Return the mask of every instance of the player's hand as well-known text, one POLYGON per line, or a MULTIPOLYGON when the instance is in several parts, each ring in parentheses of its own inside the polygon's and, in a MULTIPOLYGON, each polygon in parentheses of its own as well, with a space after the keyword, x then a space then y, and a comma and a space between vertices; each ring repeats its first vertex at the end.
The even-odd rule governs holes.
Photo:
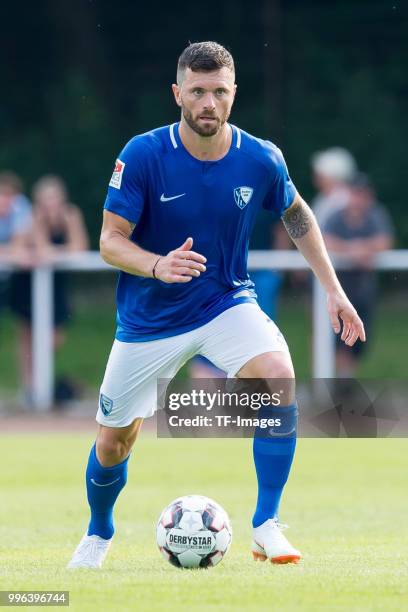
POLYGON ((191 250, 193 243, 193 238, 189 237, 179 248, 171 251, 165 256, 160 258, 155 268, 155 277, 160 280, 167 283, 185 283, 189 282, 194 278, 199 277, 201 273, 206 271, 205 264, 207 260, 204 256, 191 250))
POLYGON ((332 327, 336 334, 340 332, 341 328, 340 318, 343 324, 343 328, 341 336, 341 340, 348 346, 353 346, 358 338, 364 342, 366 338, 364 326, 354 307, 344 294, 336 291, 328 294, 327 299, 328 310, 332 327))

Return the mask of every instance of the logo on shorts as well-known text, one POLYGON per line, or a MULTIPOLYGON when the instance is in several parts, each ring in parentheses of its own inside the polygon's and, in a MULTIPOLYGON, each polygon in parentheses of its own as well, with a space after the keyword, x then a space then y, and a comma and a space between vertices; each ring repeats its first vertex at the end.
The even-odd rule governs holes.
POLYGON ((99 404, 102 412, 105 416, 107 416, 111 413, 113 406, 113 400, 112 400, 105 395, 101 393, 100 396, 99 404))
POLYGON ((278 331, 276 338, 278 342, 284 345, 286 345, 286 341, 281 331, 278 331))
POLYGON ((117 159, 115 163, 115 167, 110 181, 108 186, 118 189, 120 189, 124 168, 126 164, 119 159, 117 159))
POLYGON ((250 201, 252 197, 253 193, 253 188, 246 186, 243 186, 234 188, 234 198, 237 205, 242 210, 250 201))

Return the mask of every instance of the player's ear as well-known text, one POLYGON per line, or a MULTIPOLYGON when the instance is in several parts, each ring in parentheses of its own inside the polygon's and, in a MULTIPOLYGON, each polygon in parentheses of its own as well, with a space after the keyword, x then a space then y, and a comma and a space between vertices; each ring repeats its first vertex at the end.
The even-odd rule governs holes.
POLYGON ((176 84, 172 84, 172 89, 176 103, 177 105, 181 107, 182 103, 181 102, 180 87, 176 84))

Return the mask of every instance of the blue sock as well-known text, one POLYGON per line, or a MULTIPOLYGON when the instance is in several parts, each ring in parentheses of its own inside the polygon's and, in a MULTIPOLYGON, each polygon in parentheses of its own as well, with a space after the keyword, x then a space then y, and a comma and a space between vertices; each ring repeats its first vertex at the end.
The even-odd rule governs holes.
POLYGON ((293 404, 285 407, 262 406, 258 413, 258 418, 267 418, 280 419, 281 425, 262 429, 258 427, 255 432, 253 444, 253 454, 258 483, 258 495, 257 504, 252 523, 256 528, 269 519, 278 517, 279 504, 283 489, 288 477, 294 455, 296 443, 297 405, 293 404))
POLYGON ((88 502, 91 510, 91 518, 88 529, 88 535, 97 535, 105 539, 110 539, 114 533, 113 516, 113 507, 120 492, 126 484, 127 478, 127 465, 129 456, 123 462, 111 467, 103 467, 97 459, 95 443, 91 450, 86 471, 86 482, 88 502))

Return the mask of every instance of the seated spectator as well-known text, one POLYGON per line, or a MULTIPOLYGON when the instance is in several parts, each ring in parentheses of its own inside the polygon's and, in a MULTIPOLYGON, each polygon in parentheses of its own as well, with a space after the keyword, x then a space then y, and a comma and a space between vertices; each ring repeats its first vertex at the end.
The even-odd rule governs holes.
POLYGON ((350 377, 354 376, 359 359, 363 351, 372 337, 372 323, 377 293, 376 273, 373 267, 374 257, 378 252, 392 248, 393 240, 393 227, 389 216, 384 207, 377 203, 375 193, 366 175, 359 173, 354 178, 349 185, 349 195, 345 207, 331 214, 327 219, 323 228, 323 233, 328 250, 335 254, 347 254, 353 265, 352 270, 338 270, 338 277, 346 293, 358 312, 364 323, 368 339, 365 344, 358 340, 353 347, 346 346, 340 339, 340 334, 336 336, 336 351, 337 375, 343 377, 350 377))
MULTIPOLYGON (((70 202, 65 184, 59 177, 49 175, 40 179, 33 187, 33 224, 32 245, 39 261, 43 263, 57 258, 59 254, 76 252, 86 250, 89 244, 88 237, 82 214, 79 208, 70 202)), ((32 365, 31 340, 31 274, 21 273, 15 277, 11 290, 11 305, 13 312, 20 318, 20 333, 21 343, 23 347, 21 364, 23 377, 28 395, 30 394, 32 365)), ((54 345, 56 349, 62 346, 65 340, 64 328, 70 316, 70 308, 68 296, 67 274, 63 272, 56 272, 54 278, 54 345)))

